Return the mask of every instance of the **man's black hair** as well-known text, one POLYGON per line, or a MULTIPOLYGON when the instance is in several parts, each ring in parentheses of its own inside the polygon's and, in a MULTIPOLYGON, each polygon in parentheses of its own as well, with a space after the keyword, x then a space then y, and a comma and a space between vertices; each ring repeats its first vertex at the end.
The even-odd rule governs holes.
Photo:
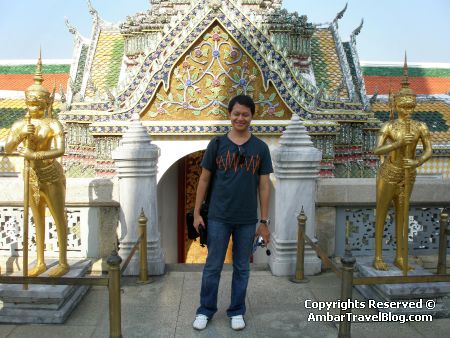
POLYGON ((248 107, 251 111, 252 115, 253 116, 255 112, 255 104, 253 100, 250 96, 244 95, 237 95, 231 99, 228 105, 228 111, 230 114, 235 104, 237 103, 244 106, 248 107))

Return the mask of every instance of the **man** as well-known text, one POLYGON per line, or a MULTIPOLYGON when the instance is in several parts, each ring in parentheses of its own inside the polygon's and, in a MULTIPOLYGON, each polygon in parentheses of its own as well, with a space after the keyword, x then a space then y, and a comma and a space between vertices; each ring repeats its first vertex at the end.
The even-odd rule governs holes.
POLYGON ((203 272, 199 306, 193 327, 198 330, 204 329, 217 310, 217 298, 220 276, 230 237, 233 236, 233 271, 231 295, 231 303, 226 313, 231 319, 231 327, 235 330, 241 330, 245 327, 244 316, 246 310, 245 299, 249 275, 249 263, 255 234, 263 237, 267 245, 270 239, 268 212, 270 189, 269 175, 273 170, 268 146, 248 130, 255 111, 255 104, 250 96, 240 95, 230 100, 228 107, 229 117, 232 128, 229 133, 214 139, 209 143, 201 164, 202 168, 196 195, 194 214, 194 225, 197 230, 205 224, 200 214, 200 209, 211 183, 207 236, 208 255, 203 272), (255 233, 257 221, 257 193, 259 189, 259 194, 261 219, 255 233))

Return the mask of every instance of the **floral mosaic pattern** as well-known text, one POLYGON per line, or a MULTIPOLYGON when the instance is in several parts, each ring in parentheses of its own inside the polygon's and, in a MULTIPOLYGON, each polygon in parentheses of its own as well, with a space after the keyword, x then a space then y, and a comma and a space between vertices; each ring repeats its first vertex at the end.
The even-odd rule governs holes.
POLYGON ((143 120, 164 119, 227 119, 227 108, 228 102, 233 96, 241 94, 249 95, 255 100, 256 106, 255 118, 264 119, 290 119, 289 111, 272 86, 265 92, 263 86, 263 77, 257 65, 252 59, 230 36, 220 25, 216 24, 201 37, 178 62, 173 69, 170 80, 169 92, 165 93, 161 86, 157 92, 148 110, 144 114, 143 120))

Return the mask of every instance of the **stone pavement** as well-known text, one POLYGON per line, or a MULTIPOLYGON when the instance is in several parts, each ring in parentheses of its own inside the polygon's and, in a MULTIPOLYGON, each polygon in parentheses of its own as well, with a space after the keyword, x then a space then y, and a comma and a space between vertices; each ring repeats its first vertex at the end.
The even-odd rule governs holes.
MULTIPOLYGON (((326 314, 325 310, 319 311, 305 308, 305 300, 329 301, 338 300, 340 293, 340 280, 331 272, 309 277, 310 282, 305 284, 292 284, 287 277, 274 277, 266 268, 256 267, 252 268, 247 297, 246 329, 239 332, 232 331, 225 311, 229 302, 231 279, 231 266, 226 266, 223 272, 219 291, 219 310, 204 331, 198 332, 191 327, 199 300, 199 294, 202 265, 176 265, 168 267, 168 271, 164 276, 154 277, 152 284, 136 285, 136 278, 122 278, 122 332, 124 337, 272 337, 280 338, 289 337, 337 337, 338 327, 334 322, 307 322, 309 313, 326 314)), ((106 287, 92 287, 80 304, 64 325, 0 325, 0 338, 37 337, 53 338, 60 337, 109 337, 108 293, 106 287)), ((450 330, 450 319, 435 319, 431 322, 400 323, 388 322, 377 323, 371 322, 352 324, 352 337, 409 337, 447 337, 450 330)), ((376 313, 369 309, 360 309, 353 313, 376 313)), ((365 300, 354 289, 354 299, 365 300)), ((339 310, 332 310, 331 313, 337 314, 339 310)))

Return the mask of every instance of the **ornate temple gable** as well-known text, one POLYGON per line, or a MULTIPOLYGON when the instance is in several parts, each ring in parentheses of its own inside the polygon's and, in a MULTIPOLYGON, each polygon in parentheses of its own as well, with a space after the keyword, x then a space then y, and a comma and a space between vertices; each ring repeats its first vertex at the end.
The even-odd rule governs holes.
POLYGON ((256 104, 256 113, 253 119, 274 120, 283 120, 290 119, 292 113, 280 97, 271 82, 267 87, 259 65, 255 61, 224 28, 216 18, 211 25, 180 58, 170 71, 168 81, 159 86, 149 105, 142 113, 142 120, 227 120, 227 104, 232 97, 239 94, 245 94, 253 97, 256 104))
MULTIPOLYGON (((293 70, 280 53, 275 52, 273 45, 265 35, 251 23, 245 15, 230 1, 224 1, 215 8, 211 4, 218 3, 213 1, 204 1, 198 3, 165 37, 154 52, 149 54, 144 60, 136 76, 115 100, 122 110, 111 115, 113 120, 128 120, 133 112, 140 113, 147 107, 150 100, 162 81, 167 88, 170 70, 177 61, 210 25, 215 18, 219 19, 222 25, 253 58, 260 67, 267 87, 269 82, 272 82, 282 98, 291 109, 305 119, 346 120, 365 121, 366 115, 357 111, 362 107, 357 103, 334 102, 325 99, 322 92, 318 91, 312 84, 302 78, 298 70, 293 70)), ((114 108, 111 102, 78 105, 77 109, 98 110, 108 110, 114 108)), ((106 121, 104 116, 99 116, 98 121, 106 121)))

